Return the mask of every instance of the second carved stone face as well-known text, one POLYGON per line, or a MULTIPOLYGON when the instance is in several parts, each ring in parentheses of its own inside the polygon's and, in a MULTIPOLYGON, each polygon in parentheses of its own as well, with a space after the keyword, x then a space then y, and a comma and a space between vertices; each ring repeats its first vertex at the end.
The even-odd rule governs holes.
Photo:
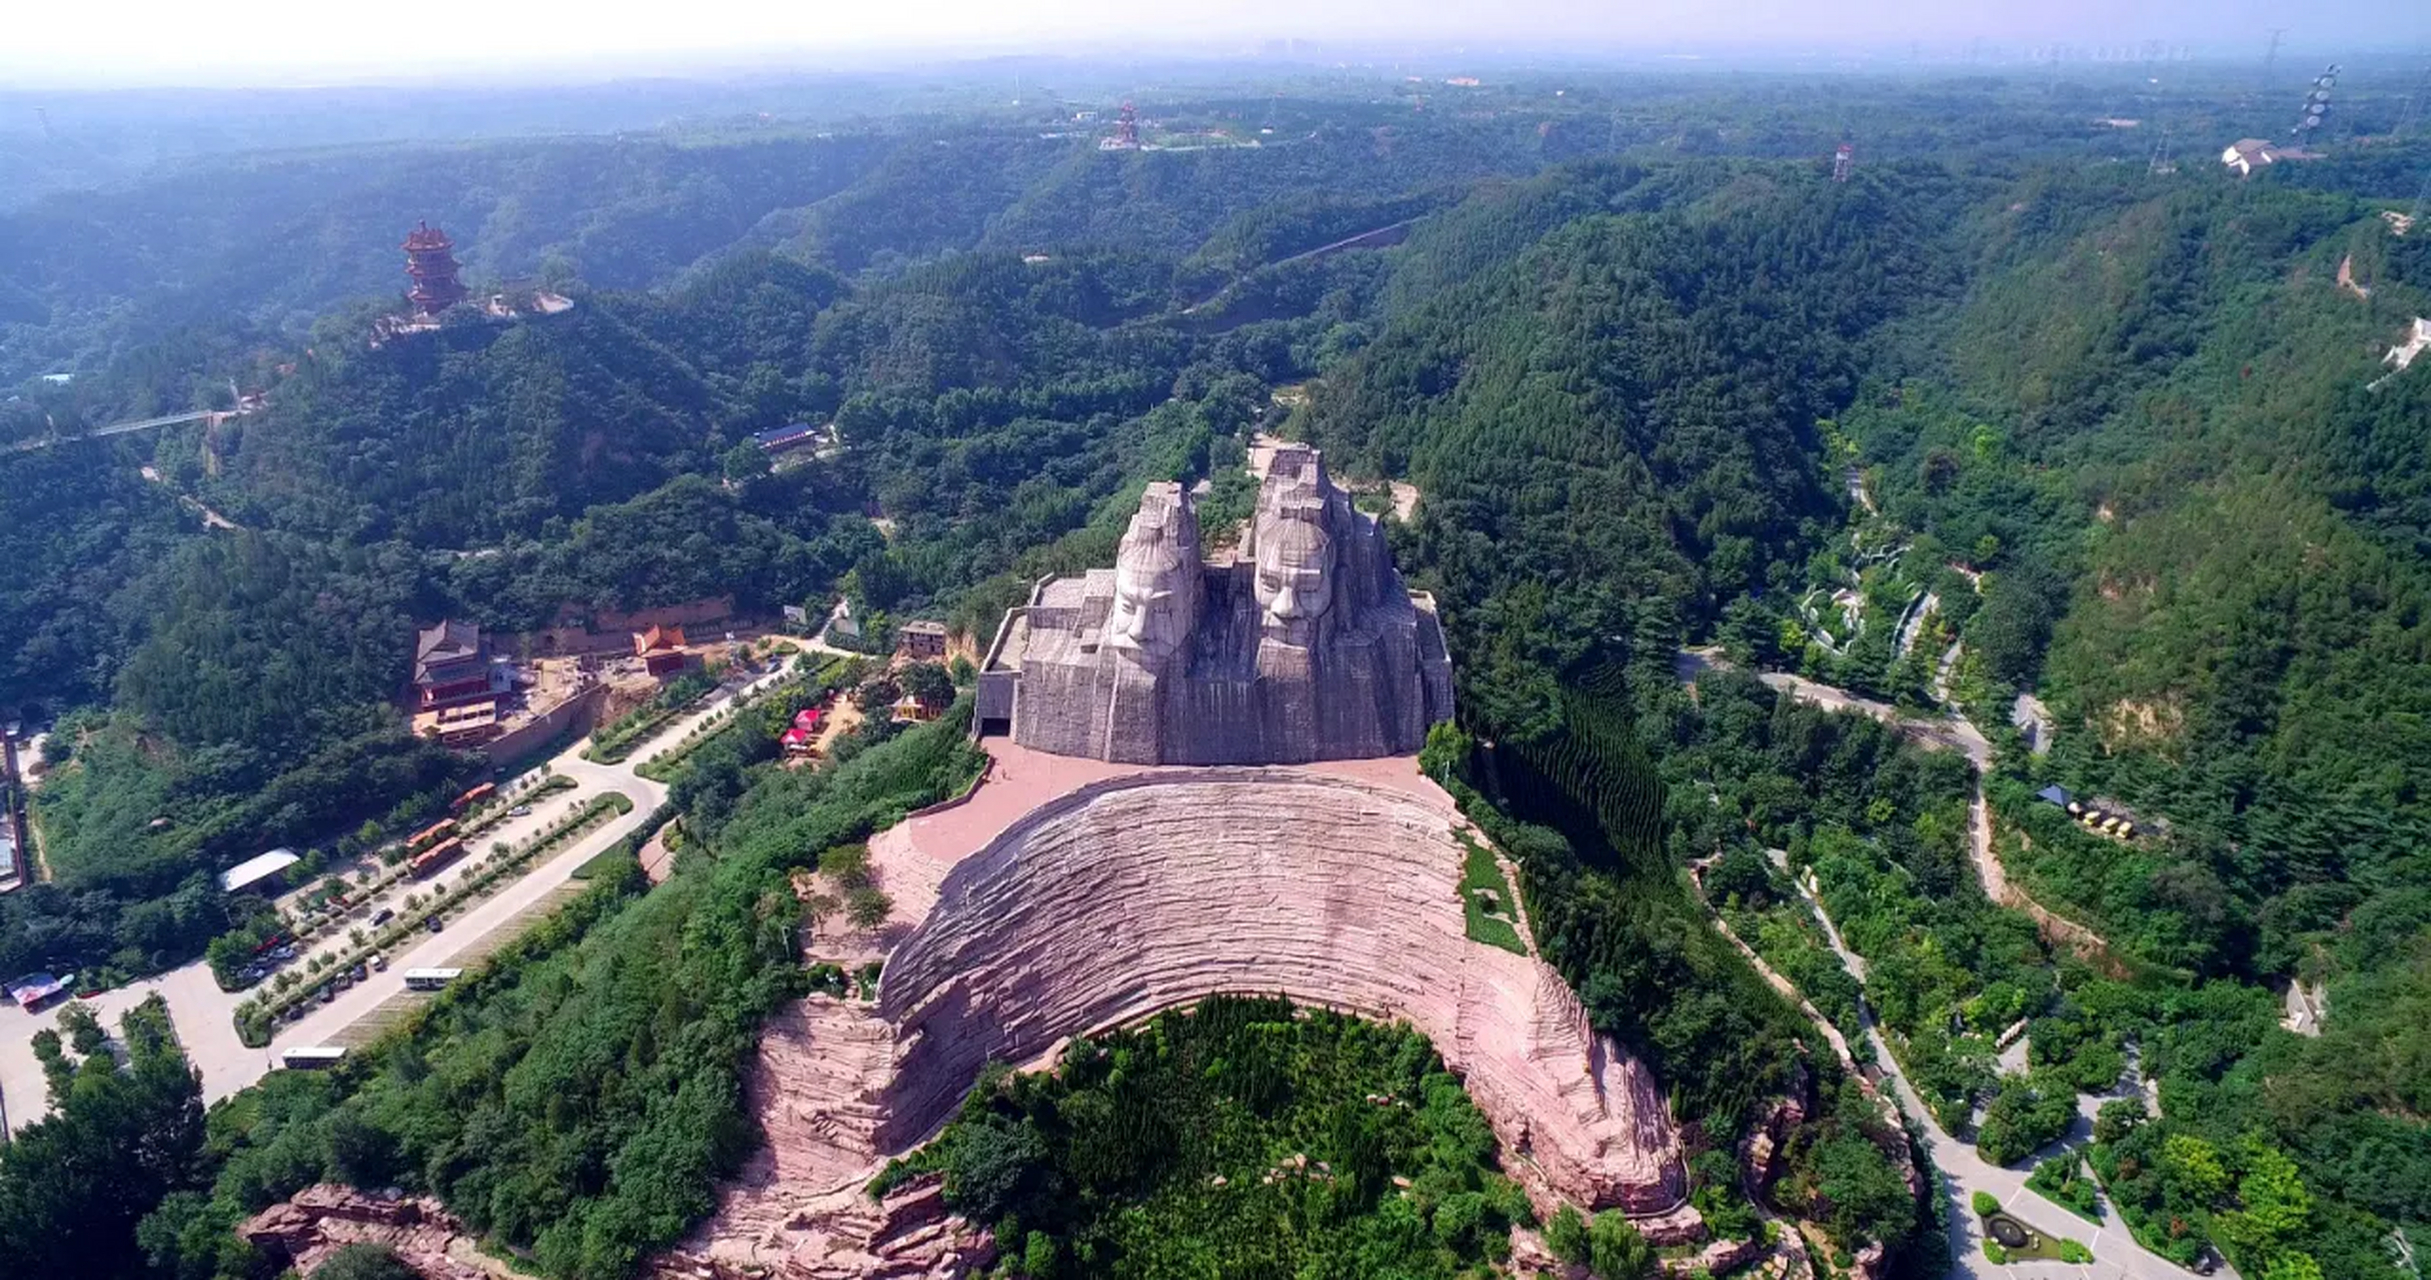
POLYGON ((1183 649, 1196 623, 1198 549, 1195 522, 1179 489, 1168 495, 1160 485, 1133 520, 1117 558, 1113 599, 1105 628, 1107 643, 1144 663, 1155 664, 1183 649))
POLYGON ((1317 510, 1303 507, 1271 516, 1256 535, 1256 599, 1263 613, 1263 631, 1267 637, 1297 645, 1309 645, 1319 620, 1333 604, 1334 548, 1332 538, 1319 522, 1317 510))

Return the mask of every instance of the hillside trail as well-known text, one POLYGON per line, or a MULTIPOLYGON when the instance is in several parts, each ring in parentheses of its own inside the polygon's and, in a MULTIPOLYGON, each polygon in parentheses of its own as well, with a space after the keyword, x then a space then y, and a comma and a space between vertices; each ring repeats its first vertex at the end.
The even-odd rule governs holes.
MULTIPOLYGON (((1870 1003, 1860 994, 1858 1011, 1881 1074, 1904 1111, 1915 1118, 1932 1163, 1944 1173, 1950 1227, 1952 1274, 1982 1278, 2098 1277, 2102 1280, 2183 1280, 2193 1274, 2137 1243, 2114 1216, 2099 1225, 2080 1218, 2025 1187, 2026 1172, 1992 1164, 1941 1126, 1905 1077, 1880 1030, 1870 1003), (2084 1240, 2096 1261, 2082 1266, 2045 1261, 1988 1262, 1982 1255, 1979 1223, 1971 1208, 1972 1194, 1980 1190, 1996 1196, 2006 1212, 2046 1235, 2084 1240)), ((1974 767, 1976 778, 1970 805, 1971 852, 1987 898, 2041 916, 2050 915, 2009 882, 1994 850, 1984 779, 1992 760, 1991 743, 1964 715, 1953 709, 1937 720, 1914 717, 1889 704, 1787 673, 1759 672, 1761 682, 1800 701, 1832 711, 1865 714, 1930 747, 1961 751, 1974 767)), ((1868 963, 1849 947, 1806 876, 1791 875, 1839 960, 1862 985, 1868 963)), ((1675 657, 1675 676, 1689 684, 1705 671, 1734 669, 1717 648, 1682 649, 1675 657)), ((1734 947, 1753 961, 1770 986, 1796 989, 1739 940, 1717 913, 1711 917, 1734 947)), ((2080 1121, 2058 1147, 2075 1148, 2089 1136, 2090 1112, 2111 1095, 2080 1097, 2080 1121)), ((1847 1061, 1839 1033, 1801 994, 1792 999, 1847 1061)), ((1785 851, 1767 851, 1775 865, 1787 870, 1785 851)), ((2225 1264, 2214 1274, 2234 1278, 2225 1264)))

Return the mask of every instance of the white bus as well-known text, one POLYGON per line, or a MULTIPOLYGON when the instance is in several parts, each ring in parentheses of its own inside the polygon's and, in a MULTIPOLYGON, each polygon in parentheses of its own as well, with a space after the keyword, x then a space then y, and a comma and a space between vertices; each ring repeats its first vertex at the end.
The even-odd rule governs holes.
POLYGON ((460 976, 464 970, 457 968, 414 968, 403 971, 404 984, 408 990, 421 991, 435 991, 441 989, 460 976))
POLYGON ((343 1046, 301 1046, 281 1051, 280 1056, 281 1064, 284 1068, 293 1070, 324 1069, 336 1066, 344 1057, 347 1051, 343 1046))

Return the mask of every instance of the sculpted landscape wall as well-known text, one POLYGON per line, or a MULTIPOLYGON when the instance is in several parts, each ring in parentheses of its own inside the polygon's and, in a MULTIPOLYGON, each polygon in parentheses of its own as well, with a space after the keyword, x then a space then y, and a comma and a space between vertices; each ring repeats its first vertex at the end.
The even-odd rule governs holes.
POLYGON ((1652 1215, 1675 1209, 1683 1188, 1677 1141, 1649 1073, 1606 1038, 1594 1034, 1569 988, 1542 962, 1468 940, 1458 884, 1463 855, 1448 812, 1384 787, 1275 770, 1174 771, 1095 784, 1045 804, 945 877, 936 907, 888 959, 879 1013, 897 1028, 902 1051, 881 1148, 909 1146, 945 1121, 986 1061, 1031 1062, 1068 1037, 1128 1022, 1218 992, 1273 993, 1411 1024, 1431 1039, 1491 1120, 1515 1172, 1579 1203, 1652 1215))
POLYGON ((910 1152, 945 1123, 989 1060, 1044 1067, 1064 1041, 1224 992, 1271 994, 1413 1025, 1458 1073, 1501 1143, 1504 1165, 1547 1213, 1560 1201, 1627 1211, 1659 1243, 1692 1239, 1701 1227, 1685 1193, 1679 1141, 1652 1075, 1589 1025, 1582 1005, 1548 965, 1468 939, 1459 885, 1463 856, 1451 802, 1414 778, 1400 786, 1291 768, 1164 769, 1087 781, 1016 818, 936 880, 896 882, 903 846, 883 839, 872 846, 880 883, 921 921, 891 937, 877 1003, 814 996, 767 1027, 751 1094, 771 1142, 665 1275, 712 1274, 716 1265, 769 1268, 791 1277, 961 1274, 965 1255, 938 1244, 878 1262, 895 1231, 879 1224, 861 1188, 888 1157, 910 1152))

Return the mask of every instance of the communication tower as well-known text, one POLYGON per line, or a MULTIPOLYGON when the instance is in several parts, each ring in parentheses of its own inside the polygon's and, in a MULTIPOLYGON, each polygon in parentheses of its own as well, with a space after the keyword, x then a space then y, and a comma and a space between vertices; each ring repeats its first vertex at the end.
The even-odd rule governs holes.
POLYGON ((1137 112, 1134 103, 1126 100, 1119 109, 1115 138, 1117 145, 1125 149, 1136 149, 1140 145, 1138 133, 1137 112))
POLYGON ((1845 141, 1838 146, 1834 156, 1832 175, 1832 181, 1836 183, 1846 183, 1849 179, 1853 164, 1853 145, 1845 141))
POLYGON ((2334 63, 2328 66, 2323 73, 2315 78, 2304 102, 2300 108, 2298 119, 2288 135, 2292 141, 2300 144, 2309 138, 2320 126, 2330 111, 2332 91, 2342 68, 2334 63))

